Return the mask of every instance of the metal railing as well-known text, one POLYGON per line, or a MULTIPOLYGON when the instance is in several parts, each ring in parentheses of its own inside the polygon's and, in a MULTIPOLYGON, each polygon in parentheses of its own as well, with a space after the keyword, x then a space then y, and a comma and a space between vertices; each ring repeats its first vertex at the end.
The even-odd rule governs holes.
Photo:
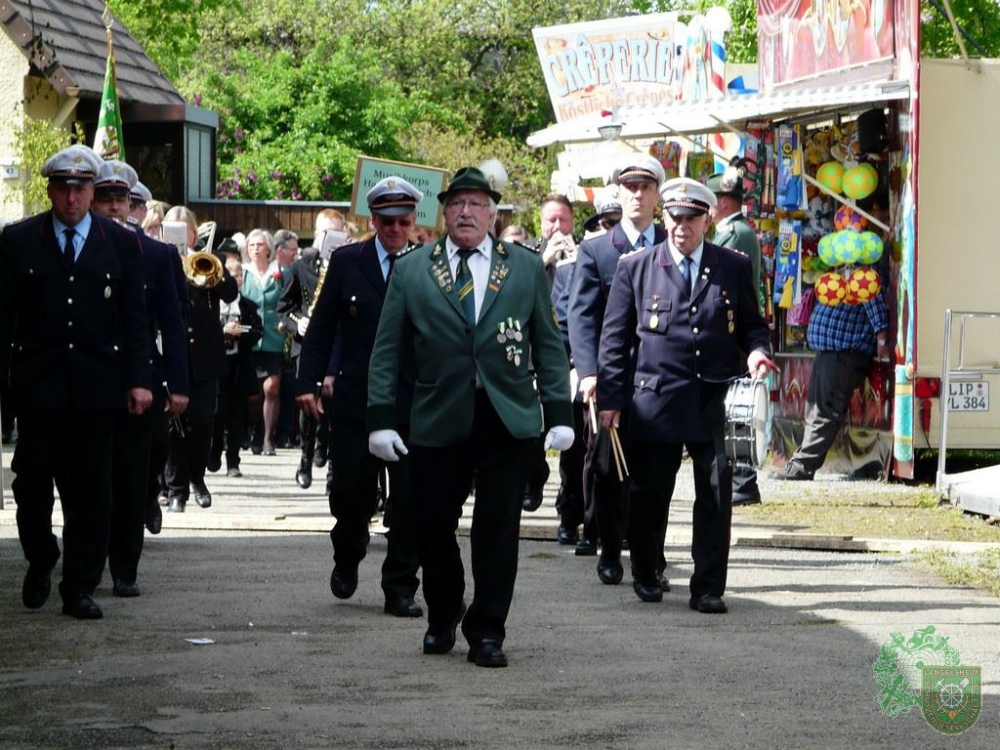
MULTIPOLYGON (((1000 321, 1000 312, 955 311, 949 308, 945 312, 941 388, 939 396, 940 422, 939 451, 936 485, 936 490, 940 495, 947 475, 945 469, 950 386, 953 379, 957 381, 982 380, 984 376, 1000 374, 1000 358, 994 366, 970 366, 965 363, 967 323, 970 319, 983 318, 1000 321), (958 348, 958 360, 957 367, 951 368, 951 343, 954 319, 959 317, 958 348)), ((1000 341, 1000 336, 995 340, 1000 341)))

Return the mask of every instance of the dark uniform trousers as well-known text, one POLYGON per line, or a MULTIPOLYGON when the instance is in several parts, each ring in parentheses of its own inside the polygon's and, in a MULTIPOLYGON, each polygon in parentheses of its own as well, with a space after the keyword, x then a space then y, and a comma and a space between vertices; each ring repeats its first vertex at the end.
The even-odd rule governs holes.
POLYGON ((19 437, 11 468, 16 475, 12 487, 17 506, 16 516, 20 540, 27 562, 45 568, 52 567, 59 558, 59 546, 52 530, 51 516, 54 504, 53 481, 59 493, 64 517, 64 540, 63 579, 59 589, 64 598, 79 593, 91 594, 100 583, 107 553, 111 506, 111 461, 116 412, 111 410, 100 411, 21 409, 18 413, 19 437))
POLYGON ((428 608, 428 631, 445 632, 459 611, 465 592, 464 569, 456 536, 457 527, 474 478, 476 490, 473 512, 471 542, 471 561, 474 584, 474 597, 462 624, 462 632, 471 643, 490 638, 503 642, 517 571, 519 533, 523 494, 535 439, 515 439, 506 428, 483 389, 476 390, 473 425, 468 441, 448 447, 410 446, 411 476, 420 560, 424 573, 423 589, 428 608))
POLYGON ((221 462, 224 445, 224 450, 227 469, 238 469, 240 464, 240 451, 247 434, 249 419, 249 396, 241 386, 238 376, 240 367, 245 366, 247 362, 240 362, 241 354, 227 355, 228 374, 218 381, 218 408, 213 424, 212 455, 221 462))
POLYGON ((732 470, 726 458, 724 434, 724 408, 725 386, 707 389, 701 417, 712 426, 712 440, 681 443, 659 443, 632 441, 629 446, 628 461, 631 473, 630 481, 628 535, 634 580, 650 585, 656 585, 663 554, 663 539, 677 475, 685 446, 693 462, 695 486, 692 554, 695 569, 690 584, 690 594, 693 600, 703 595, 723 596, 726 587, 732 510, 732 470))
POLYGON ((213 435, 214 418, 217 408, 217 395, 218 381, 214 379, 196 381, 192 379, 188 406, 181 418, 185 435, 171 429, 169 433, 169 457, 165 470, 166 484, 171 498, 178 497, 186 501, 189 496, 191 482, 203 482, 213 435))
POLYGON ((585 429, 583 401, 573 401, 574 432, 577 437, 570 449, 560 453, 559 468, 561 484, 556 502, 556 508, 560 516, 561 524, 568 529, 576 529, 580 524, 584 525, 584 538, 596 543, 597 539, 596 520, 593 516, 593 512, 588 513, 584 498, 584 466, 587 450, 583 437, 585 429))
POLYGON ((159 455, 165 460, 166 417, 163 410, 165 401, 161 389, 154 389, 153 403, 142 415, 118 414, 116 418, 112 467, 112 511, 108 562, 112 579, 133 582, 137 579, 137 569, 144 543, 144 526, 147 505, 155 495, 158 483, 150 469, 154 433, 158 434, 159 455))
MULTIPOLYGON (((388 468, 389 490, 383 522, 387 529, 387 551, 382 568, 382 587, 387 600, 403 597, 413 598, 419 585, 417 541, 413 518, 409 456, 402 456, 400 461, 385 464, 368 451, 368 433, 365 426, 348 419, 338 419, 332 424, 331 445, 338 460, 333 472, 329 500, 331 513, 337 520, 330 533, 335 565, 340 569, 355 570, 366 554, 370 536, 368 527, 377 505, 378 475, 383 464, 388 468)), ((398 431, 405 442, 408 438, 408 431, 403 427, 398 431)))

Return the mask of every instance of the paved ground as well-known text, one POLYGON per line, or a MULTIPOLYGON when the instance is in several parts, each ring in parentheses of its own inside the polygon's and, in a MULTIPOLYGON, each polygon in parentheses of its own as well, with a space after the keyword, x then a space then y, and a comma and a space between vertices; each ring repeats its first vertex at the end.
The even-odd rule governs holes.
POLYGON ((659 605, 639 603, 628 585, 604 587, 595 576, 593 558, 581 559, 555 543, 551 491, 541 511, 525 519, 519 577, 506 646, 511 663, 507 670, 483 670, 466 663, 464 642, 448 657, 424 657, 419 651, 426 620, 399 620, 383 615, 377 577, 385 539, 374 535, 355 598, 342 603, 328 593, 330 558, 327 502, 319 491, 302 492, 293 486, 294 454, 282 450, 277 458, 246 457, 244 480, 211 479, 216 505, 168 516, 163 534, 149 539, 141 570, 142 598, 115 600, 106 585, 97 593, 107 615, 100 622, 78 622, 59 615, 57 596, 39 613, 26 612, 19 603, 24 568, 13 522, 13 501, 0 514, 0 746, 7 748, 484 748, 696 748, 993 747, 1000 732, 1000 656, 997 645, 1000 600, 927 578, 906 554, 841 552, 762 546, 775 530, 749 526, 737 515, 726 617, 709 617, 688 610, 690 470, 683 468, 667 551, 674 591, 659 605), (894 631, 906 637, 931 624, 948 637, 966 664, 983 667, 983 715, 968 733, 957 739, 936 734, 916 711, 892 719, 879 713, 872 665, 894 631))

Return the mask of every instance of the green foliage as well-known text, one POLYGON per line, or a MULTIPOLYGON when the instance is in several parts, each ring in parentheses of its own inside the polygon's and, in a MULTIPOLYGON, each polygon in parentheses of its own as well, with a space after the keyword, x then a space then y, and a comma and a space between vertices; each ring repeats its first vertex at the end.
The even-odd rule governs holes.
POLYGON ((48 180, 40 174, 42 166, 52 155, 74 143, 84 143, 84 133, 77 122, 73 133, 52 124, 47 120, 40 120, 25 116, 20 123, 12 127, 15 158, 21 169, 21 194, 11 191, 7 198, 8 202, 13 201, 16 194, 20 197, 26 216, 48 209, 49 205, 47 190, 48 180))
MULTIPOLYGON (((983 52, 977 50, 975 45, 963 39, 967 54, 973 57, 984 56, 997 57, 1000 53, 1000 5, 994 0, 953 0, 951 5, 957 24, 982 48, 983 52)), ((950 58, 959 55, 959 47, 947 16, 928 0, 923 0, 921 16, 921 54, 931 58, 950 58)), ((936 5, 943 9, 943 3, 939 0, 936 5)))
POLYGON ((138 41, 170 80, 177 81, 183 74, 187 62, 199 52, 201 18, 210 11, 221 10, 237 16, 242 9, 242 0, 107 0, 108 5, 114 14, 138 41))

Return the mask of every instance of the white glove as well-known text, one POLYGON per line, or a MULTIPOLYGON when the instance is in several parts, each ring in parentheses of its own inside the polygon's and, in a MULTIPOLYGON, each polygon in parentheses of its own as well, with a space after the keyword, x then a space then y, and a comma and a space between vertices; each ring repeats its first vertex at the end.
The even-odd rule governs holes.
POLYGON ((407 455, 408 451, 399 434, 393 429, 375 430, 369 434, 368 444, 369 452, 378 458, 388 462, 395 462, 399 460, 400 455, 407 455))
POLYGON ((563 451, 567 450, 573 445, 575 436, 572 428, 568 426, 557 425, 550 428, 546 435, 544 443, 545 450, 551 448, 559 451, 563 451))
POLYGON ((297 327, 298 333, 300 337, 304 337, 308 329, 310 318, 306 317, 301 317, 297 323, 297 327))

